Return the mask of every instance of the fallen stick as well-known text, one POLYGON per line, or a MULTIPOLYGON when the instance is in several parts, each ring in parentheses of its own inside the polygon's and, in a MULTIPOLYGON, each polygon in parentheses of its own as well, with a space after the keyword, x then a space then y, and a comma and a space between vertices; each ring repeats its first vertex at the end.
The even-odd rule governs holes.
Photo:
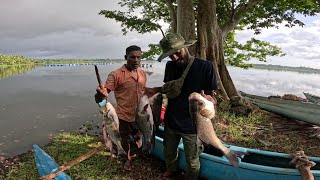
POLYGON ((42 180, 51 180, 53 179, 60 173, 83 161, 87 159, 96 153, 103 150, 104 148, 105 147, 101 145, 103 144, 99 142, 97 147, 91 150, 85 154, 82 155, 70 162, 60 166, 58 168, 56 171, 40 178, 42 180))

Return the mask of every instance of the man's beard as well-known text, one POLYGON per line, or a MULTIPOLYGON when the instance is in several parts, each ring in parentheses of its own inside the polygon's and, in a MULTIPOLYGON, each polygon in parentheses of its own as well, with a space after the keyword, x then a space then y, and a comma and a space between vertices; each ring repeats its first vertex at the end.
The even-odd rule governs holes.
POLYGON ((178 66, 185 66, 187 63, 188 62, 186 58, 184 57, 180 57, 182 58, 179 58, 176 62, 178 66))

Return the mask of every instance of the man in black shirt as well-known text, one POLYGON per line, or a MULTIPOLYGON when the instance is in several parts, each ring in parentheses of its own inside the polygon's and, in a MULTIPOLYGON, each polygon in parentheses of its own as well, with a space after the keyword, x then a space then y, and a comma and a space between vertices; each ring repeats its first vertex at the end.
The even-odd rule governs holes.
POLYGON ((168 61, 166 65, 164 79, 164 83, 180 78, 189 63, 192 63, 183 83, 180 94, 173 98, 168 98, 168 104, 164 119, 165 124, 164 133, 164 153, 167 170, 159 177, 163 179, 179 175, 178 152, 177 148, 182 137, 187 162, 186 169, 185 179, 198 179, 200 168, 199 156, 202 151, 201 145, 197 140, 197 134, 196 127, 189 114, 189 103, 188 98, 191 93, 196 92, 200 93, 204 96, 211 95, 213 98, 213 90, 217 90, 217 82, 214 68, 211 62, 197 58, 192 57, 189 53, 187 47, 195 43, 197 41, 185 41, 183 37, 179 34, 169 34, 160 41, 160 45, 164 53, 157 59, 160 61, 168 55, 172 61, 168 61))

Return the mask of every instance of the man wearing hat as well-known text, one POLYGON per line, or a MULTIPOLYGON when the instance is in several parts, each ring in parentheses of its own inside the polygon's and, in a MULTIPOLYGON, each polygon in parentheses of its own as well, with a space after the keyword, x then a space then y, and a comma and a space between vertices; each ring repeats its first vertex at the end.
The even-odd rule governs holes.
POLYGON ((189 114, 189 103, 188 98, 191 93, 196 92, 200 93, 204 96, 212 95, 213 90, 218 89, 215 72, 213 65, 210 61, 203 60, 190 55, 187 48, 195 43, 195 40, 185 41, 181 35, 176 33, 172 33, 163 38, 160 42, 163 53, 159 56, 158 61, 160 61, 168 56, 173 61, 168 61, 166 65, 164 79, 165 83, 181 78, 182 75, 185 69, 188 69, 181 88, 181 92, 175 97, 168 98, 168 103, 164 119, 165 124, 164 133, 164 153, 167 169, 160 177, 160 179, 170 178, 182 175, 179 173, 178 154, 177 148, 181 138, 182 138, 184 146, 187 165, 186 166, 185 179, 198 179, 200 166, 199 156, 203 149, 201 145, 197 140, 196 128, 189 114))

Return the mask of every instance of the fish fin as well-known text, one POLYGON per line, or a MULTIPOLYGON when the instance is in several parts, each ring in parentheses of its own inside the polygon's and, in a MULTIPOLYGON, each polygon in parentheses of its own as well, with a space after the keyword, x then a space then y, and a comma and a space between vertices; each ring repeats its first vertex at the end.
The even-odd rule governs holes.
POLYGON ((226 157, 229 161, 232 166, 237 167, 238 167, 239 161, 238 157, 240 157, 248 153, 236 151, 230 150, 229 153, 225 154, 226 157))
POLYGON ((108 133, 106 132, 106 128, 104 125, 103 130, 103 136, 105 143, 106 147, 108 148, 112 155, 113 151, 113 145, 111 140, 108 136, 108 133))

